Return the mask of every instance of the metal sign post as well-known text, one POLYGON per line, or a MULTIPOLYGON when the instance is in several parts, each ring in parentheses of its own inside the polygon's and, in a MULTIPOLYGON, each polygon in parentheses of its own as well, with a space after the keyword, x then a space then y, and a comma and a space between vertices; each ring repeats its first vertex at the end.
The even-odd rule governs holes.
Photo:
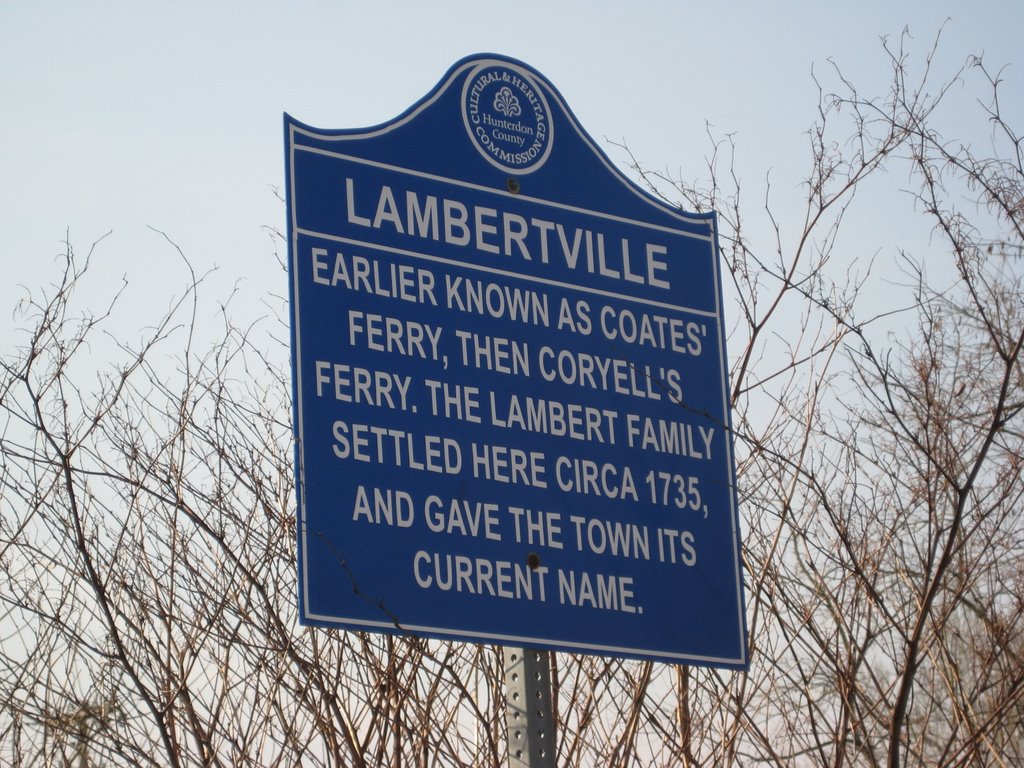
POLYGON ((504 660, 507 695, 507 712, 506 716, 509 748, 509 768, 555 768, 556 740, 550 672, 550 653, 542 650, 523 648, 504 647, 504 660))

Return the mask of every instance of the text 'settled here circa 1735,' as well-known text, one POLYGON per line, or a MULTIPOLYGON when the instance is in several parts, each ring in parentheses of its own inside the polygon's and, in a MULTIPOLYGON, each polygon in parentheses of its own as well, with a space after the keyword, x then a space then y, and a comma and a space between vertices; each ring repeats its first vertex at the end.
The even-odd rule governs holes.
POLYGON ((483 54, 456 63, 434 90, 397 119, 368 129, 318 130, 285 116, 298 506, 297 519, 300 617, 303 623, 735 668, 747 666, 740 547, 715 215, 681 213, 646 195, 614 169, 545 78, 519 61, 483 54))

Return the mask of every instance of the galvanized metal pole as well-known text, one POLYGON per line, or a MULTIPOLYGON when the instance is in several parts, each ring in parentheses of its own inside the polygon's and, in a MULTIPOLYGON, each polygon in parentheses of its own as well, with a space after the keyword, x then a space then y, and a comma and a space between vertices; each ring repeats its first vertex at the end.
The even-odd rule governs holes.
POLYGON ((550 672, 550 654, 546 651, 531 649, 504 647, 504 660, 507 695, 507 706, 506 715, 509 749, 509 768, 555 768, 555 739, 550 672))

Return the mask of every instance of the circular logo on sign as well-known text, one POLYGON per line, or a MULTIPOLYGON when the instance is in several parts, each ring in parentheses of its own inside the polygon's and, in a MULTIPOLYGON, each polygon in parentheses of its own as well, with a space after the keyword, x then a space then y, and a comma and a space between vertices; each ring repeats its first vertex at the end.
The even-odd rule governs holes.
POLYGON ((523 69, 510 64, 496 62, 480 65, 469 74, 463 89, 462 109, 465 127, 473 144, 489 162, 502 170, 520 174, 535 171, 545 162, 550 152, 553 137, 549 106, 540 89, 523 69))

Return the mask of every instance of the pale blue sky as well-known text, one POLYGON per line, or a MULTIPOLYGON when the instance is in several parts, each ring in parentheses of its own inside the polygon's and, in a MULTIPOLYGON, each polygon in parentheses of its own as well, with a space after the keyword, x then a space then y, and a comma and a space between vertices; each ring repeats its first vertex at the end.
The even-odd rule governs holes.
MULTIPOLYGON (((291 2, 0 2, 0 85, 4 140, 0 145, 0 226, 3 230, 0 353, 10 351, 10 316, 19 283, 34 287, 51 279, 66 229, 79 252, 111 229, 97 256, 105 280, 127 272, 139 311, 183 280, 174 253, 148 226, 170 234, 200 271, 218 265, 224 286, 243 276, 252 295, 287 292, 263 224, 284 230, 284 209, 272 190, 283 183, 282 111, 321 128, 349 128, 378 123, 396 115, 429 90, 455 60, 474 52, 496 52, 520 58, 546 75, 595 138, 625 140, 647 164, 699 178, 709 146, 704 123, 737 135, 739 165, 754 208, 760 208, 765 174, 771 168, 774 187, 789 196, 807 165, 807 130, 817 111, 811 69, 824 74, 833 58, 866 94, 884 92, 889 75, 878 38, 911 28, 912 51, 920 62, 944 21, 938 67, 949 74, 970 54, 983 52, 992 66, 1007 65, 1004 99, 1019 128, 1024 122, 1024 62, 1018 61, 1024 2, 705 3, 663 2, 291 2)), ((869 199, 857 219, 874 240, 864 246, 871 252, 915 236, 882 200, 875 209, 869 199)), ((605 146, 614 161, 623 153, 605 146)))

